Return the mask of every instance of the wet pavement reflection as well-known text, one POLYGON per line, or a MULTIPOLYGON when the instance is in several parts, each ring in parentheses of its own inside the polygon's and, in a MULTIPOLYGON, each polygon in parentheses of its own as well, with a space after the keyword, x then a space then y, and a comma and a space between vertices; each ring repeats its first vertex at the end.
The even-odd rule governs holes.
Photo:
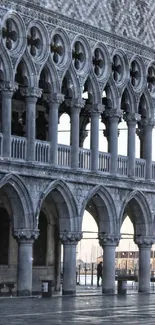
POLYGON ((112 323, 121 325, 136 324, 155 325, 155 294, 147 295, 133 294, 135 295, 119 296, 116 295, 112 296, 90 296, 68 297, 52 297, 51 299, 33 298, 22 299, 18 298, 14 298, 0 299, 0 325, 18 325, 57 325, 61 324, 66 325, 70 324, 77 325, 83 325, 87 324, 94 325, 107 324, 107 325, 112 323))

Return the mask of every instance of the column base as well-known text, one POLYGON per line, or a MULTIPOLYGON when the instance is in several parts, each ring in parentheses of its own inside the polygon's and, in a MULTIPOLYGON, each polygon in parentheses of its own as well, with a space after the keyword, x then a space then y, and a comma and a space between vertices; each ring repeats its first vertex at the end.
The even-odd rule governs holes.
POLYGON ((74 290, 62 290, 62 295, 75 295, 76 293, 76 291, 74 290))
POLYGON ((18 290, 17 292, 17 296, 23 296, 23 297, 27 296, 31 296, 32 294, 30 290, 18 290))
POLYGON ((115 293, 115 289, 111 288, 102 288, 102 293, 105 294, 114 294, 115 293))

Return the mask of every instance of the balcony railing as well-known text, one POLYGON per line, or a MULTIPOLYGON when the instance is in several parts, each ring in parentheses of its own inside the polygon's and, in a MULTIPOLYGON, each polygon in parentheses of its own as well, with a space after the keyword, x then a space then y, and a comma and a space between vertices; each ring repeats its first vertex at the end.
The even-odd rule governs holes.
POLYGON ((70 167, 71 165, 71 148, 70 146, 62 145, 59 144, 58 147, 58 152, 57 161, 58 165, 66 167, 70 167))
POLYGON ((91 168, 91 151, 87 149, 81 148, 79 150, 79 168, 87 170, 90 170, 91 168))
POLYGON ((50 143, 45 141, 36 140, 35 145, 35 159, 37 162, 44 163, 49 163, 49 157, 50 147, 50 143))
POLYGON ((117 170, 118 174, 124 176, 128 176, 128 158, 127 156, 123 156, 119 155, 118 157, 118 161, 117 170))
POLYGON ((145 179, 146 163, 147 162, 143 159, 136 159, 135 164, 135 177, 143 179, 145 179))
MULTIPOLYGON (((19 160, 26 160, 27 152, 27 141, 25 137, 11 136, 11 158, 19 160)), ((41 163, 46 164, 50 164, 50 143, 45 141, 35 140, 35 161, 41 163)), ((58 144, 57 157, 57 165, 69 168, 71 167, 71 146, 64 145, 58 144)), ((87 171, 91 170, 91 150, 86 149, 82 148, 79 148, 79 168, 87 171)), ((98 171, 105 173, 110 173, 111 167, 111 154, 102 152, 99 152, 99 156, 98 171)), ((117 174, 128 177, 128 156, 118 156, 117 174)), ((146 161, 143 159, 135 159, 135 177, 141 179, 145 179, 146 165, 146 161)), ((0 132, 0 156, 3 156, 3 136, 0 132)), ((155 179, 155 162, 152 162, 152 179, 155 179)))
POLYGON ((13 136, 11 138, 11 157, 15 159, 25 160, 26 158, 27 145, 27 141, 26 138, 23 137, 13 136))
POLYGON ((107 153, 99 152, 99 170, 106 173, 110 173, 111 165, 111 154, 107 153))

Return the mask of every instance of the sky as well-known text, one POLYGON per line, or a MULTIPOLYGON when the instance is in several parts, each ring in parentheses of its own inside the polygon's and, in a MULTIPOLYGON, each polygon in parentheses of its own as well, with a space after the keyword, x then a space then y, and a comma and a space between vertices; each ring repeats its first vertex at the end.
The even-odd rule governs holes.
MULTIPOLYGON (((84 237, 90 238, 90 237, 95 239, 82 239, 80 243, 78 244, 77 249, 77 259, 81 259, 85 262, 95 262, 98 256, 102 256, 102 249, 99 245, 97 238, 96 240, 98 230, 97 225, 95 221, 91 215, 86 211, 83 218, 82 231, 90 231, 95 233, 84 233, 84 237)), ((70 119, 67 114, 63 114, 60 119, 58 129, 58 144, 70 145, 70 119), (66 130, 68 132, 63 132, 66 130)), ((121 122, 118 127, 120 131, 118 139, 118 154, 127 156, 127 127, 126 122, 121 122)), ((130 239, 126 239, 120 240, 120 243, 116 250, 138 250, 137 245, 133 242, 132 235, 130 239)), ((105 128, 104 124, 100 122, 99 125, 99 150, 107 153, 107 141, 103 134, 103 129, 105 128)), ((121 233, 125 234, 126 233, 134 234, 133 226, 129 218, 127 217, 124 222, 121 229, 121 233)), ((140 158, 140 142, 138 136, 136 136, 136 158, 140 158)), ((152 160, 155 161, 155 149, 153 145, 155 142, 155 128, 153 131, 152 152, 152 160)), ((88 136, 84 142, 84 148, 90 149, 90 132, 88 132, 88 136)), ((86 130, 90 130, 90 125, 89 123, 86 130)), ((155 246, 152 247, 155 249, 155 246)))

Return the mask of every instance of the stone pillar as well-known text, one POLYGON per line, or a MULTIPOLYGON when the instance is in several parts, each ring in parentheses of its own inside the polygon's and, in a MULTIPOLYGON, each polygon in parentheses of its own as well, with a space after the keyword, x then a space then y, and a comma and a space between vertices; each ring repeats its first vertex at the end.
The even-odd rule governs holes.
POLYGON ((151 248, 154 242, 154 238, 150 236, 151 237, 140 236, 136 236, 134 240, 137 245, 138 245, 139 249, 139 288, 139 292, 148 293, 149 293, 150 289, 150 260, 151 248))
POLYGON ((110 109, 105 111, 106 125, 108 125, 108 150, 110 154, 111 152, 111 173, 113 174, 117 174, 118 158, 118 122, 122 115, 122 112, 117 110, 118 109, 110 109))
POLYGON ((140 115, 135 113, 129 113, 124 115, 124 119, 127 123, 128 129, 128 176, 130 177, 134 177, 135 175, 135 160, 136 144, 135 140, 136 130, 136 125, 139 120, 140 120, 140 115))
POLYGON ((62 294, 65 295, 71 295, 76 293, 76 248, 78 241, 82 239, 82 234, 80 233, 75 233, 67 232, 67 231, 60 234, 60 238, 63 245, 63 277, 62 294))
POLYGON ((24 230, 20 229, 22 230, 15 230, 13 235, 16 239, 18 243, 18 260, 17 281, 17 295, 20 296, 30 296, 32 293, 32 274, 33 254, 33 243, 35 239, 37 239, 38 235, 38 231, 30 230, 24 230))
POLYGON ((80 114, 81 108, 84 107, 85 102, 84 100, 76 99, 72 101, 70 105, 71 109, 71 167, 75 169, 79 168, 79 134, 80 124, 79 126, 80 114))
POLYGON ((102 291, 104 293, 114 293, 115 291, 115 251, 120 239, 120 237, 119 235, 115 235, 109 234, 110 235, 104 234, 99 234, 99 242, 103 249, 103 272, 102 291))
POLYGON ((1 95, 2 93, 2 125, 3 143, 3 157, 10 158, 11 156, 11 129, 12 111, 12 100, 13 94, 16 90, 17 88, 18 87, 7 84, 9 85, 3 85, 1 95))
POLYGON ((97 170, 98 172, 99 160, 99 120, 100 116, 103 111, 103 106, 99 104, 97 105, 98 104, 94 105, 93 106, 91 110, 91 170, 96 172, 97 170))
POLYGON ((48 102, 49 106, 49 132, 50 152, 50 163, 56 165, 57 163, 57 154, 58 136, 58 117, 60 104, 64 101, 64 95, 57 93, 53 94, 46 94, 44 95, 44 99, 48 102))
POLYGON ((37 88, 30 88, 26 87, 28 88, 22 88, 21 91, 21 95, 26 97, 26 127, 27 147, 27 160, 30 161, 35 161, 35 149, 36 129, 36 104, 39 97, 41 97, 42 91, 41 89, 37 88))
POLYGON ((143 120, 143 159, 147 160, 146 161, 146 179, 150 180, 152 177, 152 131, 155 124, 155 120, 151 118, 150 118, 143 120))

